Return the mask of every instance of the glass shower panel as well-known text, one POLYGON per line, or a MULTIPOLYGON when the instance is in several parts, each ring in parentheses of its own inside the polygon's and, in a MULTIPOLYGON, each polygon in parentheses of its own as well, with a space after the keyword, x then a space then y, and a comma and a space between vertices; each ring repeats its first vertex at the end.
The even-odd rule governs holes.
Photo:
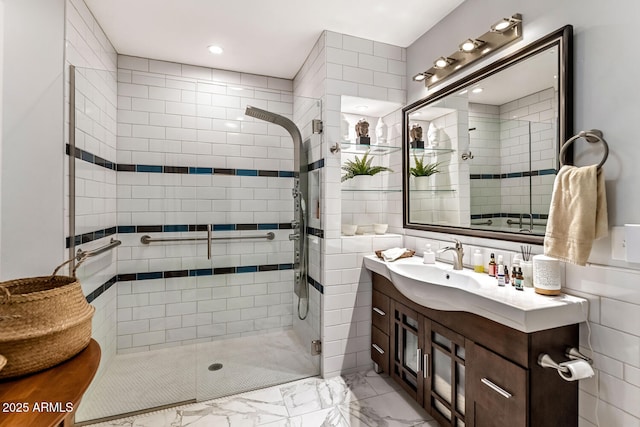
MULTIPOLYGON (((70 210, 70 250, 93 249, 115 238, 123 243, 117 248, 84 264, 78 273, 87 297, 96 308, 93 323, 93 338, 99 342, 102 352, 100 368, 76 413, 77 422, 120 415, 193 400, 195 396, 195 347, 184 340, 189 329, 186 311, 195 308, 189 293, 195 289, 195 281, 190 280, 188 266, 183 262, 197 252, 195 241, 177 241, 195 236, 189 230, 196 222, 191 209, 195 204, 195 186, 183 181, 189 166, 184 159, 168 159, 169 145, 150 141, 148 133, 160 130, 158 114, 145 110, 153 102, 164 109, 165 101, 151 100, 140 91, 118 92, 118 82, 131 82, 135 73, 76 68, 71 71, 69 122, 70 126, 68 154, 75 160, 69 178, 70 210), (178 239, 170 242, 143 242, 143 235, 153 239, 178 239)), ((168 83, 168 78, 155 81, 154 88, 168 83)), ((137 89, 150 87, 140 83, 137 89)))
POLYGON ((199 288, 211 287, 204 300, 199 299, 198 315, 202 315, 202 324, 196 324, 196 375, 197 381, 196 400, 205 400, 278 384, 319 374, 319 357, 311 354, 313 341, 319 339, 320 295, 314 284, 320 282, 321 207, 320 202, 321 163, 312 157, 320 151, 320 136, 312 133, 312 120, 321 118, 321 106, 318 100, 292 97, 290 92, 235 86, 227 88, 226 96, 241 95, 240 108, 227 115, 224 125, 234 131, 226 133, 226 145, 213 145, 214 169, 210 190, 204 188, 195 196, 200 204, 211 191, 215 195, 210 210, 201 212, 200 219, 212 224, 211 261, 200 255, 197 268, 211 269, 212 273, 199 288), (295 150, 291 135, 279 125, 250 117, 244 114, 245 107, 250 105, 286 117, 296 123, 303 137, 301 150, 295 150), (307 243, 297 262, 294 235, 299 233, 307 243), (305 211, 304 221, 294 222, 296 202, 305 211), (303 152, 300 170, 294 170, 294 153, 303 152), (297 296, 294 285, 300 274, 304 283, 297 296), (304 202, 298 202, 295 184, 298 180, 304 202))
POLYGON ((555 178, 556 158, 556 126, 553 122, 507 119, 470 115, 470 145, 475 155, 470 161, 471 207, 472 224, 474 228, 493 230, 518 231, 536 234, 544 234, 550 201, 551 190, 555 178))

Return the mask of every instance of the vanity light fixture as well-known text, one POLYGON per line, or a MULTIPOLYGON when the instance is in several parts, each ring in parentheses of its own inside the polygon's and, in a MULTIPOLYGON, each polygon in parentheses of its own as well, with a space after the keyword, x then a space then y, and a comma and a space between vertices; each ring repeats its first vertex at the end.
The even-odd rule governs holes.
POLYGON ((436 60, 431 68, 423 72, 416 74, 413 78, 414 81, 424 81, 425 86, 428 88, 435 84, 440 82, 477 60, 506 46, 522 38, 522 14, 515 14, 510 18, 506 18, 492 25, 486 33, 476 38, 469 38, 460 44, 457 51, 447 56, 441 56, 436 60), (456 66, 449 66, 453 64, 456 66))

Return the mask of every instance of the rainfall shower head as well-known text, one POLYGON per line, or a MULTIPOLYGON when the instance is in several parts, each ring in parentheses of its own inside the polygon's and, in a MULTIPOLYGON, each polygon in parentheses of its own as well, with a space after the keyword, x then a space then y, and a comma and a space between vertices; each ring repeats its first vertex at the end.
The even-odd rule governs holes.
POLYGON ((245 114, 251 117, 257 118, 261 120, 270 122, 275 123, 278 117, 278 115, 274 113, 251 106, 246 106, 245 114))
POLYGON ((303 153, 302 148, 302 139, 301 134, 297 126, 292 121, 285 117, 278 114, 274 113, 251 106, 247 106, 245 112, 246 115, 252 117, 278 125, 284 128, 292 136, 294 147, 294 163, 296 170, 299 170, 301 162, 300 161, 300 155, 303 153))
POLYGON ((302 144, 302 140, 300 132, 297 126, 292 121, 285 117, 278 114, 274 113, 251 106, 247 106, 245 112, 246 115, 265 121, 276 124, 286 129, 291 135, 294 141, 294 146, 298 147, 302 144))

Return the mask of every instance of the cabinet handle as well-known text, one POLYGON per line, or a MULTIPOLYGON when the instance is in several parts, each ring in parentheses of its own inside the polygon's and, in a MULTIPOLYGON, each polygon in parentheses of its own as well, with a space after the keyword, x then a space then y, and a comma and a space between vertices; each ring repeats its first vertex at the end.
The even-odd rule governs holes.
POLYGON ((416 360, 416 373, 420 372, 420 364, 422 360, 421 355, 421 350, 419 347, 416 351, 417 355, 416 360))
POLYGON ((384 316, 387 314, 384 311, 376 307, 373 307, 373 311, 382 316, 384 316))
POLYGON ((425 353, 424 355, 424 359, 423 378, 425 378, 425 379, 429 377, 430 366, 429 361, 429 353, 425 353))
POLYGON ((482 377, 481 382, 486 385, 499 394, 504 397, 508 399, 512 397, 512 394, 511 394, 488 379, 487 378, 483 378, 482 377))
POLYGON ((385 353, 383 349, 377 345, 376 344, 372 344, 372 347, 381 354, 384 354, 385 353))

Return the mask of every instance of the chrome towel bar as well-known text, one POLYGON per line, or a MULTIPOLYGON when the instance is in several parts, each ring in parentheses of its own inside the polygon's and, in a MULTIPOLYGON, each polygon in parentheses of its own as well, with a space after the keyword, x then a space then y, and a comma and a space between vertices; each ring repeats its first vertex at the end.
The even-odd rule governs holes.
POLYGON ((83 258, 92 257, 98 255, 114 248, 121 245, 121 241, 111 238, 110 242, 106 245, 102 247, 93 250, 85 251, 81 250, 83 249, 79 249, 76 253, 76 260, 79 261, 83 258))
POLYGON ((235 240, 258 239, 262 239, 273 240, 275 236, 274 232, 269 232, 263 235, 241 236, 215 237, 207 238, 209 237, 187 237, 165 238, 153 238, 148 235, 143 235, 140 239, 141 243, 146 244, 154 243, 159 242, 183 242, 204 241, 235 240))

